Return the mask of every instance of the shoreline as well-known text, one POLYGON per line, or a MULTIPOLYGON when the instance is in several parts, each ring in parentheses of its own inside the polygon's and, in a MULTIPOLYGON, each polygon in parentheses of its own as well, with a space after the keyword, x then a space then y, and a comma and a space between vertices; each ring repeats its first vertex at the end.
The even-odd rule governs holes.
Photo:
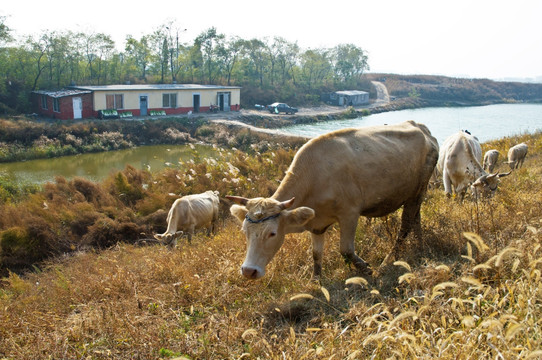
POLYGON ((67 123, 36 121, 31 118, 27 121, 0 119, 11 124, 5 127, 14 133, 7 136, 15 140, 0 142, 0 163, 6 163, 90 153, 94 153, 125 149, 148 145, 178 145, 199 144, 214 145, 246 151, 267 146, 271 144, 282 146, 300 146, 309 138, 281 133, 280 128, 295 124, 307 124, 337 120, 352 119, 379 113, 429 107, 461 107, 491 105, 505 102, 470 103, 444 102, 431 102, 415 98, 402 98, 391 101, 377 101, 365 106, 342 108, 326 105, 301 109, 297 115, 270 114, 266 111, 251 109, 241 109, 240 111, 214 114, 204 113, 194 115, 170 116, 151 118, 139 118, 127 120, 105 120, 92 119, 67 123), (24 140, 17 140, 24 133, 24 140), (75 143, 73 137, 82 144, 75 143))

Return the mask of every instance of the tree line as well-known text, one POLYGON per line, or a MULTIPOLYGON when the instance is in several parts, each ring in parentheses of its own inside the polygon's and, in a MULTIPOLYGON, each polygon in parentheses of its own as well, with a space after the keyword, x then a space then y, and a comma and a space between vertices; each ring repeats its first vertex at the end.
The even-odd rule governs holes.
POLYGON ((0 114, 31 112, 30 95, 32 91, 59 89, 69 85, 92 85, 154 83, 192 83, 242 86, 242 105, 248 106, 258 102, 287 101, 296 104, 317 103, 322 92, 356 88, 368 88, 368 81, 361 77, 369 67, 367 54, 363 49, 353 44, 340 44, 332 48, 303 49, 295 42, 291 42, 281 37, 244 39, 237 36, 226 36, 213 27, 202 32, 190 42, 183 42, 184 32, 174 20, 157 27, 152 33, 143 35, 139 39, 129 35, 125 41, 124 48, 120 50, 109 34, 90 32, 55 31, 23 36, 19 40, 5 22, 5 16, 0 19, 0 114))

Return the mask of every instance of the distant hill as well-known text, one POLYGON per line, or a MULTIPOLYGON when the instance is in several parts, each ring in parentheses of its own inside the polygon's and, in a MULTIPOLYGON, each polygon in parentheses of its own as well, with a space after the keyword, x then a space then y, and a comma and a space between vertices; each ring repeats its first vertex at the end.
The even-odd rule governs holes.
POLYGON ((487 79, 473 79, 428 75, 405 75, 372 73, 366 75, 369 80, 383 82, 386 86, 391 97, 398 98, 410 98, 427 106, 481 105, 498 103, 517 102, 542 102, 542 84, 537 83, 495 81, 487 79))
POLYGON ((536 76, 538 77, 522 78, 514 78, 510 77, 511 78, 494 79, 497 81, 512 82, 535 83, 542 84, 542 76, 536 76))

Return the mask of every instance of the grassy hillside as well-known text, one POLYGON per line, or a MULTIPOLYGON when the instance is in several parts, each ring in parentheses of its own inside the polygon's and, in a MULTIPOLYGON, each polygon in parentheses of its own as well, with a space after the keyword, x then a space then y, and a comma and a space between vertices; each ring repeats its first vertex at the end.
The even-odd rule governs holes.
POLYGON ((220 158, 183 164, 182 169, 172 169, 157 176, 127 168, 101 184, 60 180, 26 199, 2 203, 0 223, 3 260, 13 260, 26 251, 39 255, 41 251, 66 254, 36 265, 33 271, 23 274, 10 273, 0 280, 0 358, 17 359, 55 358, 128 359, 186 358, 191 359, 301 359, 305 358, 340 359, 394 358, 409 359, 537 358, 542 356, 541 301, 542 239, 541 174, 542 134, 506 138, 484 145, 484 149, 497 148, 503 156, 511 145, 527 140, 530 152, 523 168, 504 178, 494 199, 477 203, 467 200, 462 203, 445 197, 442 189, 430 189, 422 208, 423 242, 409 238, 399 263, 378 269, 399 229, 400 215, 396 213, 369 223, 360 218, 356 239, 356 249, 375 269, 374 277, 362 279, 344 263, 338 252, 339 228, 330 229, 325 251, 321 284, 311 283, 312 257, 308 234, 289 235, 261 281, 244 280, 238 271, 245 254, 245 240, 236 223, 224 213, 220 231, 212 238, 197 234, 190 245, 184 239, 176 250, 135 241, 165 227, 165 212, 175 197, 167 193, 182 194, 216 188, 222 195, 268 196, 275 190, 295 151, 287 149, 255 149, 253 156, 226 150, 220 158), (31 243, 29 234, 40 234, 40 243, 31 243))
POLYGON ((390 95, 399 99, 409 99, 414 102, 414 106, 447 106, 484 105, 497 103, 518 102, 542 102, 542 84, 513 82, 505 82, 481 79, 455 78, 442 76, 426 75, 369 74, 365 75, 371 80, 382 81, 386 86, 390 95))

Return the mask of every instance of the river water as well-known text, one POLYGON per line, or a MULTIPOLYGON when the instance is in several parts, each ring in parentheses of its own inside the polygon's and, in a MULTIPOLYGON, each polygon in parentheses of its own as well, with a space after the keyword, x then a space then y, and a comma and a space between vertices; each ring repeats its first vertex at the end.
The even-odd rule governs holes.
POLYGON ((468 130, 482 142, 499 138, 526 133, 532 133, 538 130, 542 130, 542 104, 501 104, 485 106, 456 108, 425 108, 381 113, 350 120, 340 120, 324 122, 313 124, 297 125, 281 129, 284 133, 309 137, 313 137, 340 128, 369 126, 400 123, 404 121, 411 120, 425 124, 436 138, 440 145, 450 135, 461 130, 468 130))
MULTIPOLYGON (((398 123, 407 120, 413 120, 426 124, 441 145, 446 137, 460 130, 468 130, 483 142, 498 138, 542 130, 542 104, 507 104, 460 108, 429 108, 397 111, 377 114, 350 120, 337 120, 312 124, 298 125, 280 129, 282 133, 312 137, 334 130, 349 127, 358 127, 398 123)), ((189 146, 161 145, 157 146, 144 146, 132 149, 98 153, 12 163, 0 163, 0 174, 6 174, 20 182, 41 183, 54 180, 55 176, 62 176, 69 179, 79 175, 94 181, 101 181, 114 171, 122 170, 128 164, 140 169, 160 170, 169 166, 175 166, 180 162, 190 160, 193 156, 193 149, 189 146)), ((212 156, 216 153, 211 146, 195 146, 200 157, 212 156)))
POLYGON ((192 147, 185 145, 155 145, 153 146, 145 146, 129 149, 61 157, 49 159, 43 159, 9 163, 0 163, 0 174, 15 178, 18 182, 39 183, 54 181, 56 176, 62 176, 68 179, 78 176, 94 181, 101 181, 114 172, 124 169, 128 164, 138 169, 147 169, 151 171, 157 171, 169 166, 176 166, 181 162, 185 162, 194 158, 193 152, 197 151, 200 157, 211 157, 217 152, 210 146, 196 145, 192 147))

